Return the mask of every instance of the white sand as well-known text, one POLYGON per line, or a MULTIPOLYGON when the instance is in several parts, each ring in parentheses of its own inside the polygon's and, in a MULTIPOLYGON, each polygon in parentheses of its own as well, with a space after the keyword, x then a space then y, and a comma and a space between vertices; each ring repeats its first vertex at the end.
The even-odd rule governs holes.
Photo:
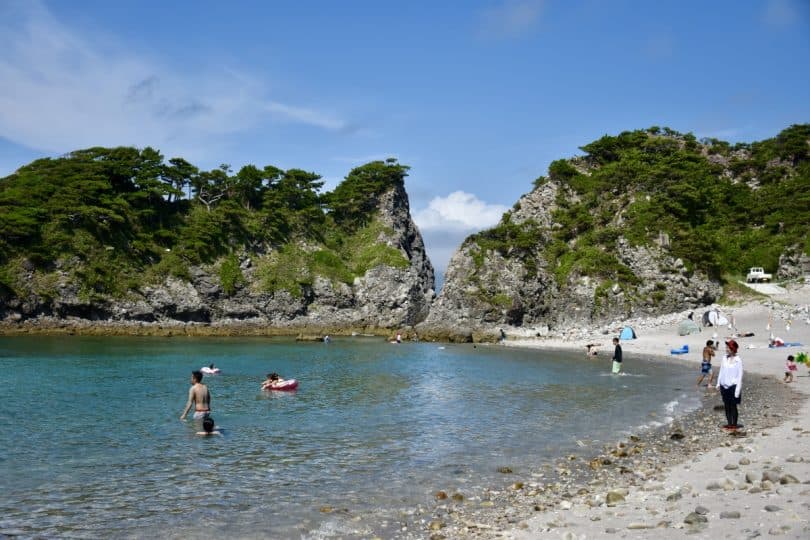
MULTIPOLYGON (((773 411, 785 415, 785 421, 776 428, 761 432, 749 430, 746 438, 729 438, 728 444, 671 469, 664 481, 630 489, 625 501, 612 507, 575 504, 569 509, 557 508, 536 514, 517 528, 502 533, 508 538, 661 538, 746 538, 776 536, 810 539, 810 400, 806 400, 799 411, 773 411), (777 481, 771 489, 750 493, 749 489, 759 485, 764 471, 770 471, 778 476, 791 475, 800 483, 781 484, 777 481), (683 520, 699 506, 705 507, 708 522, 697 527, 687 525, 683 520), (713 482, 724 484, 727 489, 706 489, 713 482), (680 499, 668 502, 667 497, 678 491, 683 495, 680 499), (739 517, 720 516, 724 512, 739 512, 739 517), (755 476, 754 483, 746 483, 746 474, 755 476), (725 469, 729 464, 737 469, 725 469)), ((767 375, 782 379, 787 355, 810 350, 810 324, 806 307, 810 302, 810 284, 760 301, 720 309, 727 316, 733 315, 739 333, 754 332, 756 336, 738 339, 747 377, 767 375), (805 346, 773 349, 767 348, 770 331, 787 342, 801 342, 805 346), (770 314, 773 330, 767 329, 770 314)), ((644 329, 637 328, 638 340, 621 342, 626 355, 669 355, 670 349, 689 344, 689 354, 671 357, 671 362, 693 363, 697 380, 702 348, 716 330, 710 326, 701 333, 682 337, 677 335, 677 325, 685 316, 663 317, 657 321, 647 321, 644 329)), ((585 343, 601 343, 600 356, 608 367, 612 353, 611 336, 597 334, 575 340, 551 339, 508 341, 509 345, 528 347, 577 349, 585 352, 585 343)), ((797 391, 810 395, 810 378, 807 367, 799 364, 799 376, 791 386, 797 391)), ((727 328, 716 329, 721 339, 733 333, 727 328)), ((625 369, 632 370, 633 356, 625 361, 625 369)), ((745 405, 740 408, 740 422, 745 423, 745 405)), ((701 312, 695 312, 696 322, 700 320, 701 312)))

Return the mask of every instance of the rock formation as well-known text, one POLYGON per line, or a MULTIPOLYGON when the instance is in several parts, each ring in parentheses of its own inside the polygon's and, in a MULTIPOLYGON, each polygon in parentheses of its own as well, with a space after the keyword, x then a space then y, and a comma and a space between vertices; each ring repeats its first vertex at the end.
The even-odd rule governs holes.
MULTIPOLYGON (((268 254, 242 252, 239 257, 240 269, 244 279, 230 295, 225 293, 214 265, 190 267, 190 280, 168 277, 161 283, 129 291, 125 298, 104 297, 85 298, 66 272, 55 271, 46 277, 53 282, 47 297, 36 293, 32 283, 43 278, 33 267, 26 269, 23 281, 29 284, 28 294, 0 298, 0 319, 12 324, 25 323, 43 326, 52 325, 118 327, 131 331, 138 327, 148 330, 157 326, 174 328, 191 326, 232 327, 237 331, 262 333, 270 330, 282 333, 304 331, 316 334, 346 332, 356 329, 382 332, 416 324, 426 317, 434 295, 434 270, 426 254, 421 235, 411 219, 407 194, 400 184, 378 196, 376 218, 383 226, 375 242, 394 248, 408 262, 406 267, 375 266, 349 284, 314 275, 311 284, 303 286, 300 296, 285 290, 262 293, 254 261, 268 254)), ((308 249, 302 243, 298 249, 308 249)))
POLYGON ((542 248, 555 224, 552 214, 556 206, 554 201, 561 186, 554 182, 547 182, 521 198, 510 216, 511 223, 519 226, 530 221, 540 225, 541 237, 535 252, 523 257, 483 249, 474 239, 468 239, 452 257, 446 273, 444 287, 434 303, 428 319, 419 326, 420 336, 459 340, 478 339, 494 339, 502 326, 532 328, 542 333, 558 330, 566 325, 600 323, 610 320, 678 311, 712 303, 721 293, 721 286, 704 275, 687 271, 682 261, 672 257, 663 246, 631 246, 624 238, 617 239, 615 255, 620 262, 631 269, 637 280, 638 285, 630 286, 626 283, 611 283, 573 271, 561 285, 555 278, 551 261, 544 258, 542 248))

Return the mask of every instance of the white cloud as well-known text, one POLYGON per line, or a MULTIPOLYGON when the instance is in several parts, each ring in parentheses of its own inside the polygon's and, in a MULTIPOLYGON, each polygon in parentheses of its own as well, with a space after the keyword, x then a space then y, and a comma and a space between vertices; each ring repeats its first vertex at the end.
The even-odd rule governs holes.
POLYGON ((269 102, 266 107, 266 111, 277 114, 290 120, 331 130, 341 130, 346 128, 346 123, 342 120, 334 116, 325 113, 304 108, 287 105, 275 102, 269 102))
POLYGON ((503 213, 509 209, 505 206, 485 203, 472 194, 457 190, 445 197, 436 197, 431 200, 427 208, 414 212, 413 217, 422 234, 431 261, 439 275, 443 275, 452 255, 469 234, 495 225, 500 219, 503 213))
POLYGON ((479 31, 482 37, 500 39, 519 37, 529 32, 539 21, 544 5, 544 0, 504 0, 499 6, 482 11, 480 15, 479 26, 479 31))
POLYGON ((501 205, 487 203, 478 199, 475 195, 461 191, 456 191, 445 197, 436 197, 431 200, 428 207, 415 213, 414 220, 421 230, 474 231, 489 227, 496 224, 508 207, 501 205))
POLYGON ((0 6, 0 136, 25 147, 56 153, 96 145, 151 145, 191 159, 212 154, 212 150, 227 144, 227 136, 254 128, 273 117, 330 130, 342 130, 346 123, 332 115, 267 99, 263 82, 248 74, 222 68, 201 74, 184 74, 155 60, 125 50, 126 44, 93 42, 59 22, 38 2, 12 2, 0 6))

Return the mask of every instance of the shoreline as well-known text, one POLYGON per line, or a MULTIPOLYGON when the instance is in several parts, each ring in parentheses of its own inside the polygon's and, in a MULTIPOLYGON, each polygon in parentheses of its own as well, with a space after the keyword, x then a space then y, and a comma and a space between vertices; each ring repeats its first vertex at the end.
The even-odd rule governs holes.
MULTIPOLYGON (((753 332, 754 336, 738 339, 745 372, 740 418, 744 430, 731 436, 720 428, 725 420, 719 392, 703 393, 700 408, 649 432, 620 439, 586 462, 568 462, 560 455, 551 470, 547 466, 529 474, 515 475, 512 485, 483 494, 481 499, 454 505, 438 504, 421 521, 424 536, 436 540, 455 538, 496 538, 529 539, 551 535, 569 539, 606 537, 639 538, 681 538, 687 534, 698 538, 776 536, 803 538, 810 537, 810 366, 799 365, 798 377, 792 385, 781 382, 786 356, 810 349, 810 285, 803 285, 779 297, 749 302, 740 306, 719 306, 722 312, 732 315, 738 334, 753 332), (805 346, 771 349, 766 345, 771 332, 805 346)), ((686 318, 687 312, 634 322, 639 339, 621 342, 625 353, 625 370, 632 371, 632 363, 649 358, 682 363, 693 370, 697 381, 703 344, 716 333, 721 340, 734 333, 734 328, 707 328, 699 334, 679 337, 676 325, 686 318), (691 353, 677 356, 665 353, 686 343, 691 353)), ((612 346, 604 331, 596 330, 571 338, 511 339, 504 345, 549 350, 581 350, 584 356, 586 343, 603 343, 598 359, 609 369, 612 346)))
MULTIPOLYGON (((751 463, 757 462, 750 448, 753 438, 782 426, 790 419, 781 411, 810 405, 808 396, 771 377, 757 376, 749 385, 741 410, 745 433, 730 435, 719 428, 724 418, 719 392, 705 393, 698 408, 659 427, 637 430, 610 443, 598 446, 584 456, 558 456, 549 463, 539 465, 529 470, 504 474, 504 486, 491 488, 462 501, 448 503, 439 501, 416 520, 400 524, 410 530, 422 528, 428 536, 409 535, 405 538, 429 537, 433 540, 460 538, 536 538, 547 534, 564 535, 571 532, 571 538, 591 538, 613 533, 633 532, 634 536, 646 530, 658 537, 665 528, 674 534, 706 532, 707 538, 719 534, 682 523, 692 510, 680 512, 684 515, 678 519, 677 500, 688 505, 700 490, 714 481, 707 478, 702 484, 699 478, 677 484, 671 480, 672 471, 685 467, 688 472, 694 460, 718 450, 734 452, 744 449, 738 456, 746 456, 751 463)), ((713 477, 722 490, 726 488, 725 478, 731 473, 720 466, 713 477)), ((810 529, 805 518, 803 527, 794 527, 798 537, 804 537, 810 529)), ((735 482, 735 488, 759 486, 759 476, 755 484, 735 482)), ((810 481, 810 473, 800 478, 810 481)))
MULTIPOLYGON (((479 493, 460 494, 438 491, 426 502, 392 520, 399 528, 386 531, 385 537, 442 539, 459 538, 502 538, 525 539, 552 536, 575 539, 616 535, 625 538, 680 538, 687 534, 702 538, 779 535, 789 538, 810 538, 810 376, 806 366, 799 365, 799 377, 792 385, 781 382, 786 355, 810 350, 810 284, 777 298, 753 301, 740 306, 720 306, 722 313, 733 314, 738 332, 755 334, 738 340, 746 372, 740 416, 745 432, 731 436, 719 428, 724 419, 719 393, 694 388, 701 395, 701 406, 660 427, 644 429, 628 427, 630 434, 586 453, 588 459, 559 456, 525 471, 504 471, 504 481, 479 493), (770 349, 766 346, 769 332, 806 346, 770 349)), ((720 340, 735 330, 724 327, 703 329, 699 334, 678 337, 676 329, 688 312, 629 321, 638 333, 638 339, 621 342, 625 353, 624 371, 632 372, 632 365, 650 358, 667 363, 678 362, 699 376, 700 350, 716 331, 720 340), (686 343, 690 353, 676 356, 666 353, 686 343)), ((502 345, 544 350, 581 351, 584 360, 586 343, 602 343, 597 360, 609 371, 612 335, 598 329, 575 329, 566 336, 515 339, 514 334, 502 345)), ((164 327, 168 334, 113 334, 102 324, 98 333, 77 332, 68 325, 44 328, 5 335, 60 334, 95 335, 234 336, 309 336, 303 327, 272 328, 264 333, 233 333, 234 326, 220 327, 225 333, 210 333, 211 325, 200 325, 201 334, 187 332, 196 326, 164 327)), ((367 327, 332 331, 332 335, 350 335, 352 331, 376 333, 367 327)), ((390 335, 390 330, 376 329, 379 337, 390 335)))

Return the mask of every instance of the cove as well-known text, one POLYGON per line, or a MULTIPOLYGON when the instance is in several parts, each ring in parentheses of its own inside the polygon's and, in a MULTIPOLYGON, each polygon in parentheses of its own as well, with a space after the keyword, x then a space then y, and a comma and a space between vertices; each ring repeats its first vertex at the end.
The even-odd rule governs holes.
POLYGON ((261 338, 35 337, 0 337, 0 367, 3 397, 0 405, 0 471, 4 492, 0 502, 0 535, 97 538, 154 536, 183 538, 200 536, 345 537, 354 529, 387 536, 383 524, 405 509, 430 502, 438 490, 472 496, 490 486, 503 486, 511 480, 497 469, 527 470, 562 455, 578 454, 697 406, 693 372, 676 363, 626 355, 624 376, 611 376, 609 355, 588 359, 582 354, 483 346, 424 343, 391 344, 375 338, 334 338, 330 344, 261 338), (223 374, 204 377, 211 391, 213 416, 225 435, 214 438, 197 437, 198 424, 178 421, 186 399, 190 371, 214 362, 223 374), (271 393, 258 390, 266 373, 273 371, 301 382, 296 392, 271 393))

